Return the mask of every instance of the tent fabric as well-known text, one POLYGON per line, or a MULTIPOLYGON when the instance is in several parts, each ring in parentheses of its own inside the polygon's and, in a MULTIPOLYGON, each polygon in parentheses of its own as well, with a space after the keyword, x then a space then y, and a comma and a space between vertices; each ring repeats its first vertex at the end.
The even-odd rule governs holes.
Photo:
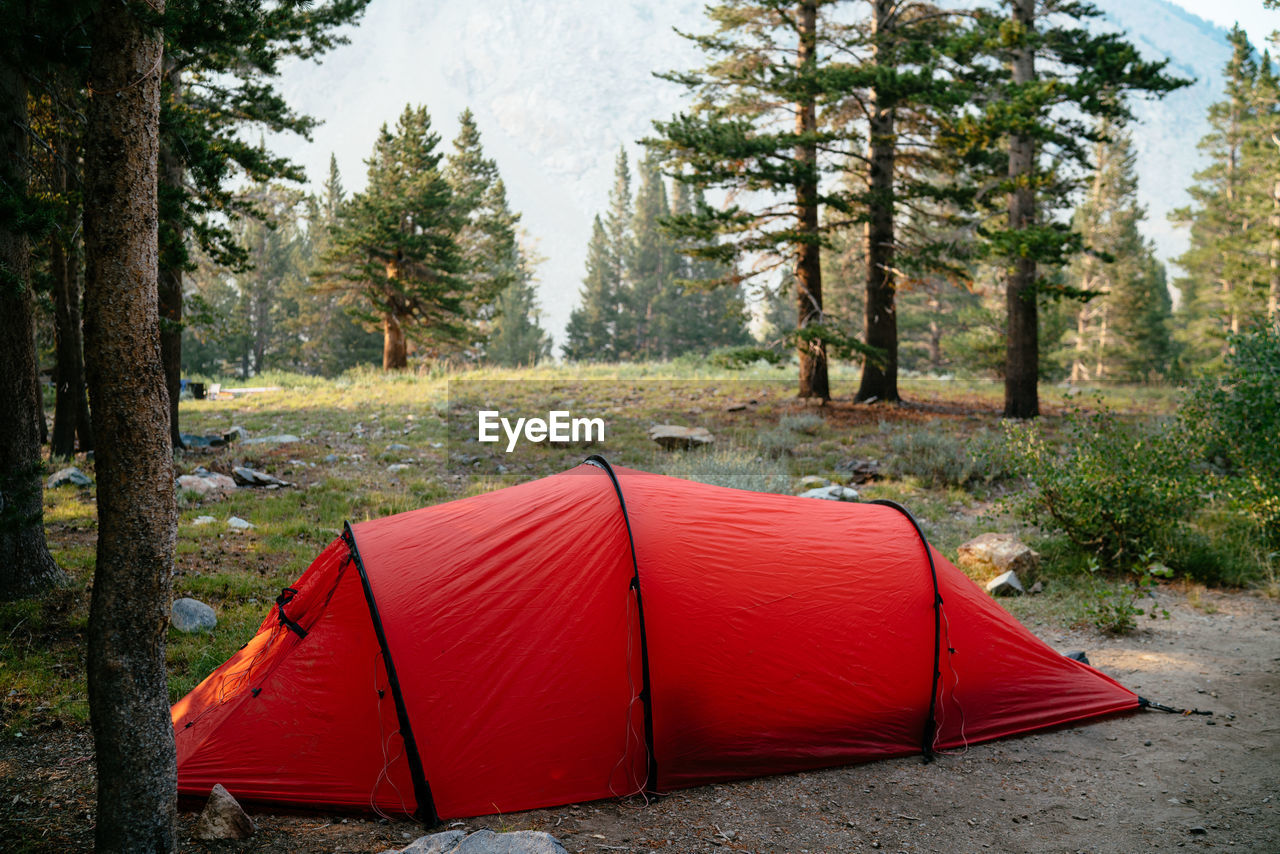
POLYGON ((1102 673, 1050 650, 929 545, 901 508, 738 491, 620 468, 600 462, 517 486, 356 525, 327 547, 266 618, 255 637, 173 708, 181 794, 205 795, 216 782, 248 801, 416 814, 428 820, 498 813, 945 749, 1138 708, 1138 697, 1102 673))

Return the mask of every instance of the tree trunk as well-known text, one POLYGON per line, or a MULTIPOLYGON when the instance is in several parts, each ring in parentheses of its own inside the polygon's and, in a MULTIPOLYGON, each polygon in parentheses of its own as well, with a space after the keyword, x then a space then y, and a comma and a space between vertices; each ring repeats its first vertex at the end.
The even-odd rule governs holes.
POLYGON ((0 336, 0 451, 0 599, 11 599, 53 586, 63 577, 47 548, 43 525, 41 426, 44 417, 34 342, 34 299, 30 284, 29 240, 20 217, 13 215, 13 208, 25 204, 28 186, 27 89, 21 71, 6 64, 0 66, 0 185, 7 210, 0 220, 0 266, 5 280, 0 286, 0 323, 5 331, 0 336))
MULTIPOLYGON (((797 326, 800 330, 823 321, 818 205, 818 180, 815 141, 801 139, 794 151, 798 168, 804 172, 796 186, 796 212, 801 240, 797 247, 796 273, 797 326)), ((804 398, 817 397, 824 401, 830 399, 825 342, 821 340, 800 340, 798 350, 800 371, 798 396, 804 398)), ((797 65, 801 69, 812 68, 816 61, 816 0, 803 0, 800 5, 800 29, 797 65)), ((813 96, 806 96, 797 106, 796 133, 812 135, 816 129, 816 108, 813 96)))
MULTIPOLYGON (((880 352, 865 359, 856 400, 898 401, 898 334, 896 320, 894 268, 895 241, 894 224, 895 114, 878 85, 872 84, 868 97, 869 135, 867 152, 868 162, 868 217, 865 228, 867 258, 864 324, 864 342, 880 352)), ((874 0, 871 18, 872 65, 880 65, 893 61, 886 47, 886 40, 893 38, 891 18, 898 10, 892 0, 874 0)))
MULTIPOLYGON (((180 153, 172 147, 172 133, 162 136, 159 157, 159 196, 164 217, 162 230, 164 238, 159 257, 158 294, 161 356, 169 400, 170 439, 174 448, 184 448, 179 421, 179 398, 182 371, 181 356, 183 301, 183 278, 185 229, 183 220, 184 166, 180 153)), ((171 103, 176 106, 182 99, 182 83, 180 70, 175 62, 167 57, 164 62, 164 80, 171 103)))
MULTIPOLYGON (((1038 312, 1036 288, 1036 263, 1031 257, 1015 258, 1008 274, 1006 299, 1007 327, 1004 416, 1011 418, 1038 417, 1038 312)), ((1008 174, 1012 185, 1008 200, 1009 230, 1029 229, 1035 222, 1035 197, 1032 182, 1034 167, 1034 142, 1029 136, 1010 134, 1008 174)), ((1029 83, 1035 79, 1034 50, 1026 37, 1014 53, 1012 78, 1015 85, 1029 83)), ((1034 30, 1034 0, 1013 0, 1012 17, 1016 28, 1028 34, 1034 30)))
POLYGON ((383 370, 401 370, 407 368, 407 343, 399 317, 393 311, 389 311, 384 314, 384 337, 383 370))
MULTIPOLYGON (((81 438, 80 451, 92 450, 92 431, 89 424, 84 374, 80 278, 74 235, 78 229, 79 206, 68 201, 66 214, 61 223, 61 233, 55 233, 50 240, 50 266, 54 306, 56 362, 56 392, 51 454, 55 457, 69 457, 75 453, 77 435, 81 438)), ((76 156, 65 131, 58 131, 53 142, 57 148, 53 162, 55 192, 66 198, 68 188, 67 164, 76 156)))
POLYGON ((142 20, 164 10, 163 0, 99 7, 93 21, 92 77, 85 160, 85 235, 87 262, 85 321, 86 362, 97 446, 95 459, 98 493, 98 546, 87 637, 89 705, 97 759, 98 806, 94 845, 99 852, 169 852, 175 849, 176 770, 173 731, 169 712, 165 649, 176 531, 175 501, 168 398, 161 359, 158 307, 157 161, 162 40, 157 29, 142 20))
MULTIPOLYGON (((1070 383, 1076 383, 1088 381, 1088 369, 1084 361, 1087 356, 1088 314, 1088 306, 1083 304, 1079 308, 1077 314, 1075 350, 1070 377, 1070 383)), ((1089 286, 1085 284, 1083 290, 1089 286)))

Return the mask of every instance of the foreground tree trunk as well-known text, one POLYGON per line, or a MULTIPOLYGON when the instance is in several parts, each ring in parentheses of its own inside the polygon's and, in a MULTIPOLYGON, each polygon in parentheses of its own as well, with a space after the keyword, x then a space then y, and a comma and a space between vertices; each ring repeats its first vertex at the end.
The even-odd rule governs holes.
MULTIPOLYGON (((822 291, 819 236, 817 155, 816 142, 802 139, 795 149, 798 170, 808 170, 810 176, 799 179, 796 188, 796 213, 802 238, 798 245, 796 266, 797 328, 803 331, 805 327, 823 322, 822 291)), ((807 341, 801 340, 798 350, 800 371, 798 396, 804 398, 817 397, 824 401, 830 399, 826 348, 822 340, 807 341)), ((804 0, 800 6, 797 66, 803 69, 816 64, 816 1, 804 0)), ((812 134, 816 131, 816 110, 814 96, 808 95, 796 105, 796 132, 801 135, 812 134)))
MULTIPOLYGON (((879 86, 873 85, 869 97, 868 186, 870 201, 866 229, 867 272, 864 323, 864 342, 879 351, 880 355, 865 359, 856 400, 898 401, 898 335, 896 319, 894 268, 895 241, 894 220, 895 116, 893 107, 887 104, 879 86)), ((893 38, 892 21, 899 11, 891 0, 874 0, 872 16, 873 65, 883 65, 893 60, 888 55, 887 41, 893 38)))
MULTIPOLYGON (((1006 298, 1007 326, 1004 417, 1029 418, 1038 416, 1038 311, 1036 289, 1036 262, 1028 257, 1017 257, 1008 273, 1006 298)), ((1035 197, 1032 185, 1035 152, 1033 139, 1024 135, 1010 134, 1008 173, 1012 185, 1008 203, 1009 230, 1029 229, 1035 222, 1035 197)), ((1035 79, 1034 49, 1026 39, 1014 52, 1012 75, 1014 85, 1029 83, 1035 79)), ((1012 7, 1012 19, 1018 31, 1030 33, 1035 27, 1034 10, 1036 0, 1015 0, 1012 7)))
POLYGON ((21 71, 0 63, 0 190, 4 204, 0 206, 0 371, 0 505, 0 600, 23 596, 54 585, 63 577, 47 548, 43 525, 41 426, 44 419, 34 344, 34 304, 30 281, 29 239, 18 212, 26 203, 29 155, 27 140, 27 90, 21 71))
MULTIPOLYGON (((171 148, 172 135, 168 136, 159 153, 159 197, 165 218, 164 227, 165 243, 160 248, 158 285, 159 289, 160 337, 161 355, 169 401, 170 436, 173 447, 184 448, 179 423, 179 393, 181 385, 181 355, 183 300, 184 227, 182 211, 184 165, 181 156, 171 148)), ((175 62, 165 57, 165 83, 168 87, 170 99, 176 103, 182 98, 182 83, 180 70, 175 62)))
MULTIPOLYGON (((79 229, 79 204, 68 201, 61 225, 61 234, 54 234, 50 242, 50 262, 55 320, 56 376, 56 392, 53 428, 51 440, 51 456, 68 457, 75 453, 77 435, 81 452, 93 448, 84 376, 80 273, 75 235, 79 229)), ((56 156, 53 160, 55 192, 64 197, 68 195, 69 185, 67 164, 76 158, 76 147, 65 130, 59 130, 55 138, 56 156)))
POLYGON ((89 700, 98 771, 96 850, 115 852, 171 852, 175 847, 176 766, 164 655, 176 529, 169 407, 160 355, 157 283, 158 257, 157 177, 161 42, 157 28, 143 21, 164 10, 163 0, 100 5, 93 20, 92 91, 86 142, 84 219, 87 265, 85 320, 86 362, 97 446, 95 461, 98 491, 98 547, 87 639, 89 700))

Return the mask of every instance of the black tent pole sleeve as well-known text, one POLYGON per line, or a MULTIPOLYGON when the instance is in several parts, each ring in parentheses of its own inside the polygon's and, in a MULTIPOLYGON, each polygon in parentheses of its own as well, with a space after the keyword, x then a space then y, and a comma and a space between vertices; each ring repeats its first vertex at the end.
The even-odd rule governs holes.
POLYGON ((386 638, 383 625, 366 570, 358 550, 354 534, 349 522, 344 522, 343 538, 349 548, 351 556, 358 570, 362 586, 384 662, 397 714, 401 736, 410 773, 417 807, 416 818, 428 827, 439 824, 439 819, 417 746, 412 732, 411 723, 386 638))
POLYGON ((940 677, 941 617, 942 598, 940 594, 937 572, 931 549, 923 532, 914 516, 903 506, 890 500, 878 499, 867 503, 890 507, 902 513, 911 523, 924 547, 932 578, 935 638, 929 709, 922 737, 922 752, 926 762, 930 761, 934 755, 933 744, 936 737, 936 709, 938 688, 940 677))
POLYGON ((632 589, 635 593, 641 650, 642 676, 641 698, 645 714, 644 726, 647 755, 647 772, 645 788, 648 792, 657 792, 657 762, 654 747, 653 716, 648 648, 639 573, 634 540, 624 497, 617 477, 608 461, 600 455, 594 453, 583 462, 600 468, 609 476, 617 496, 624 520, 629 542, 633 567, 632 589))

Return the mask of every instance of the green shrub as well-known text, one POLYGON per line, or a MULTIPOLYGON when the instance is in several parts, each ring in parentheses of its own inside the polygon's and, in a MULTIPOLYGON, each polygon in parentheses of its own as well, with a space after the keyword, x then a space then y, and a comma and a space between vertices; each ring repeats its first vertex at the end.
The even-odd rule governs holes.
POLYGON ((1096 557, 1108 569, 1132 570, 1144 553, 1152 553, 1172 561, 1190 513, 1202 500, 1190 463, 1191 453, 1182 432, 1163 424, 1151 425, 1123 422, 1105 409, 1093 414, 1075 410, 1064 418, 1061 444, 1047 441, 1040 425, 1010 425, 1007 436, 1010 458, 1016 472, 1029 479, 1031 489, 1013 503, 1015 511, 1025 520, 1062 531, 1082 552, 1096 557))
POLYGON ((1185 425, 1207 459, 1221 462, 1227 494, 1255 520, 1272 546, 1280 549, 1280 324, 1232 337, 1224 375, 1214 380, 1203 381, 1184 403, 1181 413, 1185 425))
POLYGON ((963 486, 977 480, 989 483, 1009 475, 1009 460, 1004 441, 999 434, 982 428, 967 439, 934 427, 908 428, 886 426, 881 431, 889 431, 889 453, 885 467, 887 474, 897 478, 912 476, 928 487, 963 486))
POLYGON ((759 492, 790 493, 791 474, 785 461, 767 457, 750 448, 730 447, 714 449, 696 449, 684 452, 662 454, 655 469, 660 473, 708 484, 759 492))
POLYGON ((736 370, 748 368, 758 362, 762 361, 774 366, 780 365, 788 359, 788 355, 778 350, 755 346, 742 346, 738 347, 722 348, 712 351, 709 355, 708 360, 712 366, 730 370, 736 370))
POLYGON ((1090 558, 1088 568, 1092 591, 1084 610, 1088 619, 1096 628, 1105 633, 1120 635, 1131 632, 1137 627, 1136 618, 1145 614, 1152 619, 1169 618, 1168 611, 1158 606, 1154 597, 1155 577, 1167 578, 1172 574, 1171 570, 1161 564, 1152 562, 1152 552, 1147 552, 1139 560, 1141 569, 1130 582, 1113 583, 1102 578, 1097 558, 1090 558), (1145 610, 1137 605, 1149 598, 1152 602, 1145 610))
POLYGON ((810 412, 802 412, 796 414, 784 415, 779 420, 779 427, 807 435, 814 436, 825 423, 821 416, 810 412))

